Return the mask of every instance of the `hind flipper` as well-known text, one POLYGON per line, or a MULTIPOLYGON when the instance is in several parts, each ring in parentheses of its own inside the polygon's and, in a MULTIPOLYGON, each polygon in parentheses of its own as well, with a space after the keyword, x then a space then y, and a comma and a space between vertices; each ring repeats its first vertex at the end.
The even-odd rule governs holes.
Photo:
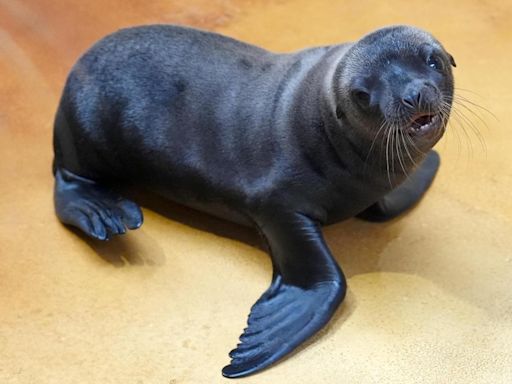
POLYGON ((241 343, 230 353, 231 363, 222 370, 223 375, 231 378, 245 376, 261 370, 288 354, 323 327, 329 320, 345 296, 346 284, 345 278, 333 258, 322 237, 318 224, 302 214, 295 213, 282 216, 274 215, 259 226, 271 249, 274 272, 272 284, 253 306, 248 319, 248 326, 240 338, 241 343))
POLYGON ((409 209, 419 202, 431 184, 436 174, 440 164, 440 158, 436 151, 431 150, 427 155, 424 161, 412 175, 398 187, 390 192, 379 201, 375 203, 364 211, 357 215, 357 217, 367 221, 378 222, 383 222, 395 218, 409 209))
POLYGON ((126 233, 126 229, 136 229, 142 225, 143 217, 139 206, 133 202, 123 198, 103 187, 94 181, 78 176, 62 168, 57 168, 55 172, 54 200, 56 213, 61 222, 79 228, 88 235, 96 239, 105 240, 114 235, 126 233))

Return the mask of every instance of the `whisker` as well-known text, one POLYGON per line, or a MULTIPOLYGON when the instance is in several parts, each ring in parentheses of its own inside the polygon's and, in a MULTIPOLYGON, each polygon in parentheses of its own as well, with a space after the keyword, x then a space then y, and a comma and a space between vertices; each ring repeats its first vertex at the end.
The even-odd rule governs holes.
POLYGON ((399 132, 400 130, 398 126, 396 124, 395 127, 395 131, 394 136, 396 136, 395 141, 395 147, 397 151, 397 154, 398 160, 404 174, 408 177, 408 174, 403 163, 401 155, 402 154, 400 142, 399 137, 399 132))
POLYGON ((488 129, 489 127, 486 121, 478 114, 466 105, 465 106, 464 101, 454 99, 454 104, 463 108, 467 111, 469 112, 476 118, 488 129))
POLYGON ((389 144, 391 129, 391 127, 388 127, 387 131, 388 131, 387 135, 386 146, 386 165, 388 180, 391 187, 392 187, 391 177, 390 173, 389 154, 389 144))
POLYGON ((464 135, 468 150, 469 150, 468 154, 471 159, 473 156, 473 148, 471 139, 467 132, 467 131, 459 115, 458 111, 457 110, 452 108, 452 113, 453 111, 452 117, 452 121, 454 121, 460 129, 464 135))
POLYGON ((477 96, 481 97, 481 95, 476 92, 473 91, 465 88, 454 87, 454 90, 457 91, 461 91, 470 93, 477 96))
POLYGON ((404 134, 403 130, 400 130, 402 141, 404 145, 405 150, 411 162, 414 167, 417 167, 417 164, 411 155, 411 154, 408 147, 407 142, 405 138, 405 134, 404 134))
POLYGON ((386 121, 387 120, 383 119, 381 124, 378 130, 373 139, 369 150, 365 159, 365 166, 368 165, 368 160, 375 146, 376 141, 381 131, 384 129, 384 135, 385 133, 386 121))
POLYGON ((454 96, 453 94, 453 100, 457 99, 461 101, 465 102, 479 109, 480 110, 485 112, 492 116, 496 121, 500 121, 499 120, 495 114, 487 108, 461 95, 459 95, 455 94, 454 96))
POLYGON ((486 154, 487 152, 487 147, 485 143, 485 141, 481 133, 478 128, 462 111, 455 109, 454 110, 454 114, 459 117, 462 121, 463 122, 467 124, 467 125, 475 135, 479 141, 481 147, 486 154))
MULTIPOLYGON (((446 131, 451 134, 453 131, 453 133, 457 138, 457 160, 460 158, 462 145, 461 138, 458 130, 455 126, 455 122, 452 115, 452 117, 447 122, 447 126, 451 128, 446 131)), ((451 110, 451 106, 448 102, 444 101, 441 106, 441 110, 443 111, 445 118, 449 118, 451 110)))
POLYGON ((395 171, 395 159, 394 144, 394 140, 395 128, 394 124, 392 124, 390 129, 391 133, 390 137, 391 139, 390 145, 391 157, 390 165, 391 167, 391 174, 393 177, 394 178, 396 172, 395 171))

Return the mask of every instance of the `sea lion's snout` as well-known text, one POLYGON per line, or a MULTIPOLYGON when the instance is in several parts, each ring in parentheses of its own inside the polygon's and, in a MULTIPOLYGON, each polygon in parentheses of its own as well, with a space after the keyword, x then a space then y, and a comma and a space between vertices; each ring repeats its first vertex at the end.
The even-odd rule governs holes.
POLYGON ((416 79, 407 84, 401 95, 401 102, 407 109, 419 111, 424 110, 435 110, 439 103, 440 97, 440 93, 438 89, 435 85, 428 81, 416 79))
POLYGON ((404 124, 407 128, 407 132, 412 135, 425 135, 434 132, 439 129, 442 122, 440 112, 442 105, 442 97, 441 93, 435 84, 427 80, 416 79, 407 83, 402 92, 400 100, 402 107, 403 113, 410 116, 405 120, 409 122, 404 124))

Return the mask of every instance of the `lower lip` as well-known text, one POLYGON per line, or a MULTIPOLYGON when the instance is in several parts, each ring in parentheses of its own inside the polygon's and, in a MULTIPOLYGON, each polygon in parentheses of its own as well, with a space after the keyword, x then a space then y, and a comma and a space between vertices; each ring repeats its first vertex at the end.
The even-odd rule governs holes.
POLYGON ((419 128, 409 127, 409 133, 412 135, 419 136, 423 136, 428 134, 437 130, 437 129, 440 125, 441 120, 439 116, 440 115, 435 115, 432 119, 430 123, 423 125, 419 128))

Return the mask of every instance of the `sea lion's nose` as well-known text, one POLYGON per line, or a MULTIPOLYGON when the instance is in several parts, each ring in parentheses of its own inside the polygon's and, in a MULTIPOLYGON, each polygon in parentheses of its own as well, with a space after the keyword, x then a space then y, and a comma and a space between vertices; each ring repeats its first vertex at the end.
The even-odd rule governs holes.
POLYGON ((436 106, 439 100, 437 88, 431 82, 421 81, 413 81, 408 84, 407 85, 404 90, 401 99, 402 104, 409 109, 420 110, 432 108, 436 106))

